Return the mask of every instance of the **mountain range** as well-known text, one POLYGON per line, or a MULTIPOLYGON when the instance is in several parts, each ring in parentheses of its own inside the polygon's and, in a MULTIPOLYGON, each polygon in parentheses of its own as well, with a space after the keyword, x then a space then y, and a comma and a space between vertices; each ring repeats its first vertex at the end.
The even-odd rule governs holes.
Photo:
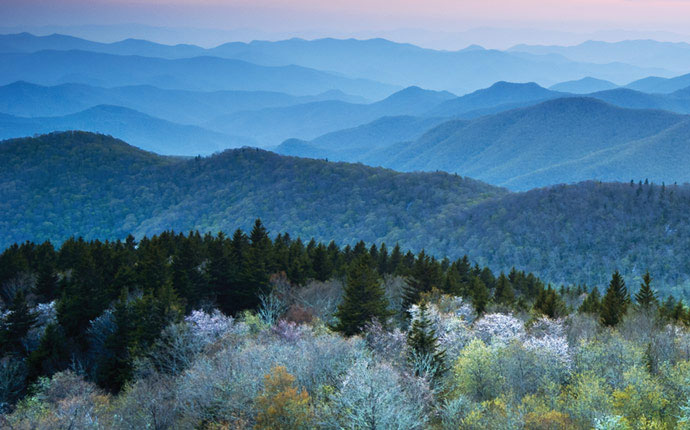
POLYGON ((30 53, 0 53, 0 86, 21 80, 43 85, 56 85, 66 83, 77 83, 105 87, 139 85, 153 85, 161 88, 198 91, 214 91, 229 90, 282 92, 294 95, 312 95, 335 90, 367 98, 380 99, 393 93, 398 87, 365 79, 350 78, 299 66, 262 66, 239 60, 206 56, 180 59, 168 59, 130 55, 126 56, 76 50, 68 51, 53 50, 30 53))
POLYGON ((571 183, 591 179, 614 181, 645 178, 672 183, 690 181, 690 173, 678 167, 677 159, 683 159, 690 148, 690 141, 682 138, 682 126, 690 117, 685 115, 660 110, 620 108, 597 99, 584 97, 567 97, 553 99, 531 106, 468 120, 459 119, 442 122, 414 139, 414 133, 407 134, 414 140, 378 145, 363 132, 359 146, 370 148, 364 153, 341 151, 342 142, 323 137, 311 142, 287 141, 277 148, 277 152, 295 155, 316 155, 322 158, 363 163, 375 166, 383 166, 402 171, 441 171, 453 172, 517 190, 523 190, 559 183, 571 183), (606 152, 620 152, 615 163, 606 163, 607 168, 592 170, 584 160, 607 160, 611 158, 597 156, 606 152))
MULTIPOLYGON (((649 76, 671 77, 679 73, 657 66, 611 61, 606 62, 573 60, 556 53, 534 53, 516 50, 506 51, 490 50, 475 46, 455 51, 439 51, 381 39, 358 40, 354 39, 321 39, 313 40, 293 39, 273 42, 255 41, 250 43, 232 42, 208 49, 190 45, 163 45, 141 40, 130 39, 110 44, 97 43, 68 36, 56 35, 38 37, 25 33, 0 36, 0 52, 34 54, 44 50, 74 50, 122 56, 136 56, 163 59, 190 59, 196 57, 209 57, 240 60, 256 65, 280 67, 296 65, 312 69, 322 70, 354 78, 370 79, 400 87, 417 86, 437 90, 448 90, 458 94, 464 94, 502 80, 520 82, 534 81, 546 86, 590 76, 622 84, 649 76)), ((356 91, 339 88, 348 93, 363 95, 364 91, 356 91)))
POLYGON ((271 231, 284 231, 307 238, 333 238, 342 244, 351 244, 361 238, 369 242, 399 243, 403 246, 453 258, 467 253, 480 264, 488 264, 497 271, 528 267, 546 280, 578 282, 602 285, 617 268, 632 286, 648 268, 655 276, 655 284, 667 292, 681 293, 690 280, 690 269, 684 252, 690 244, 690 187, 646 184, 584 182, 574 185, 549 187, 518 193, 447 173, 403 173, 361 165, 286 157, 258 149, 235 149, 204 158, 184 159, 160 156, 142 151, 110 137, 82 132, 69 132, 0 142, 0 236, 3 247, 15 241, 50 239, 59 242, 75 234, 98 239, 121 238, 131 232, 139 237, 169 229, 215 231, 246 227, 259 216, 271 231))
POLYGON ((149 116, 133 110, 117 106, 99 105, 80 112, 58 117, 40 117, 30 118, 13 116, 0 113, 0 140, 18 136, 28 136, 56 131, 79 130, 103 133, 126 139, 141 148, 151 151, 173 155, 188 155, 209 154, 231 148, 246 146, 256 146, 256 142, 250 138, 219 133, 191 125, 182 125, 149 116))

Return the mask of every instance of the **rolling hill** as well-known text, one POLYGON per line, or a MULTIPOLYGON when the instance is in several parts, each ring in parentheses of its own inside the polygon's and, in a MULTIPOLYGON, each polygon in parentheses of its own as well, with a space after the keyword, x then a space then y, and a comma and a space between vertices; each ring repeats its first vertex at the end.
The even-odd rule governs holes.
POLYGON ((384 116, 421 115, 447 100, 455 98, 455 96, 447 92, 424 90, 418 87, 410 87, 394 94, 381 101, 369 104, 359 104, 336 101, 323 101, 290 106, 240 112, 221 116, 203 124, 207 128, 226 133, 239 133, 257 140, 263 146, 276 146, 288 138, 311 139, 330 132, 349 128, 368 123, 384 116))
POLYGON ((257 65, 240 60, 211 57, 197 57, 172 60, 168 59, 137 56, 125 56, 73 50, 75 51, 41 51, 33 53, 10 53, 0 54, 0 86, 21 80, 43 85, 56 85, 66 83, 78 83, 104 87, 139 85, 150 85, 162 88, 201 91, 239 90, 246 91, 271 91, 299 95, 313 95, 334 89, 370 99, 378 99, 388 96, 399 88, 365 79, 353 79, 298 66, 269 67, 257 65))
MULTIPOLYGON (((440 170, 462 174, 495 184, 521 190, 563 182, 569 183, 598 178, 576 170, 564 170, 557 179, 546 176, 531 176, 530 174, 624 144, 657 135, 686 120, 686 116, 663 111, 623 109, 595 99, 570 97, 552 100, 533 106, 509 111, 468 121, 462 120, 448 121, 429 131, 415 142, 396 144, 394 148, 370 153, 358 160, 371 165, 380 165, 403 171, 431 171, 440 170)), ((613 170, 605 178, 624 181, 642 176, 642 170, 630 177, 629 170, 613 170)), ((651 177, 656 181, 682 182, 690 180, 690 173, 676 177, 651 177)))
POLYGON ((120 238, 131 232, 139 236, 169 229, 215 231, 249 226, 254 218, 261 217, 269 229, 319 239, 334 238, 343 245, 361 239, 371 242, 385 241, 418 250, 424 245, 431 254, 455 257, 468 253, 476 260, 498 270, 508 270, 513 265, 534 271, 545 279, 557 282, 568 280, 602 285, 617 268, 632 286, 648 268, 655 276, 655 285, 682 294, 690 279, 690 269, 685 252, 690 244, 690 187, 587 182, 514 193, 476 181, 444 173, 402 173, 360 165, 286 157, 255 149, 230 150, 207 158, 181 159, 149 154, 110 137, 79 132, 71 132, 0 142, 0 246, 27 239, 60 241, 72 235, 103 239, 120 238))
POLYGON ((306 141, 298 139, 289 139, 285 141, 275 149, 276 152, 285 155, 293 155, 312 158, 327 158, 334 161, 355 161, 366 158, 369 152, 380 150, 398 142, 410 141, 419 138, 426 131, 446 121, 448 119, 435 117, 393 116, 387 116, 366 124, 351 128, 328 133, 310 141, 306 141))
POLYGON ((588 41, 572 46, 517 45, 509 49, 508 52, 526 52, 538 55, 547 55, 551 54, 560 55, 575 61, 604 64, 614 62, 619 62, 644 67, 658 67, 679 72, 690 70, 690 44, 685 43, 663 42, 652 40, 626 40, 618 42, 588 41))
POLYGON ((99 105, 114 105, 126 107, 153 116, 175 122, 197 124, 221 115, 246 110, 255 110, 268 107, 287 106, 325 100, 337 100, 354 103, 365 103, 366 99, 348 95, 338 91, 330 91, 314 96, 294 96, 282 93, 257 91, 224 91, 206 92, 162 89, 144 85, 108 88, 98 87, 81 84, 65 84, 54 86, 43 86, 21 81, 0 87, 0 112, 12 115, 32 117, 65 115, 78 112, 99 105))
POLYGON ((672 78, 668 78, 653 76, 645 78, 632 82, 625 87, 628 88, 649 93, 664 93, 666 94, 671 93, 690 87, 690 74, 686 74, 672 78))
POLYGON ((586 94, 615 89, 619 86, 612 82, 590 77, 586 77, 578 80, 564 82, 551 86, 549 89, 556 91, 577 94, 586 94))
POLYGON ((0 139, 5 139, 46 133, 58 130, 82 130, 103 133, 127 140, 141 148, 163 154, 192 156, 202 154, 209 154, 229 148, 244 146, 256 146, 256 142, 249 138, 224 134, 189 125, 182 125, 149 116, 133 110, 117 106, 101 105, 76 113, 59 117, 45 117, 29 118, 0 114, 0 139))
MULTIPOLYGON (((456 51, 439 51, 382 39, 359 40, 330 38, 313 40, 294 39, 279 41, 232 42, 210 49, 187 45, 167 46, 140 40, 129 40, 108 44, 102 44, 60 35, 37 37, 26 34, 0 36, 0 45, 6 46, 5 50, 17 53, 36 53, 42 50, 76 50, 121 55, 132 55, 165 59, 179 59, 203 56, 241 60, 265 66, 298 66, 334 72, 345 76, 380 81, 401 87, 416 86, 438 90, 448 90, 461 95, 485 87, 497 81, 536 82, 548 86, 561 82, 590 76, 622 83, 650 76, 672 76, 674 72, 669 72, 663 68, 626 64, 619 62, 600 64, 596 62, 577 62, 557 54, 544 55, 531 53, 490 50, 475 46, 456 51)), ((345 92, 366 96, 363 92, 354 92, 336 86, 345 92)), ((270 88, 270 90, 294 93, 283 89, 270 88)), ((378 94, 368 98, 377 99, 384 96, 378 94)))

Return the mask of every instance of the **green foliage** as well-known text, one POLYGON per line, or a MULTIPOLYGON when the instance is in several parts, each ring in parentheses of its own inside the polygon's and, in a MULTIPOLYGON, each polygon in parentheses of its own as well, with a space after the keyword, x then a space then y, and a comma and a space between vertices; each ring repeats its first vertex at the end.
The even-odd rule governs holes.
POLYGON ((601 302, 601 315, 602 323, 607 326, 613 326, 617 325, 625 314, 630 300, 629 294, 625 282, 617 270, 613 275, 608 288, 601 302))
MULTIPOLYGON (((439 347, 437 336, 428 315, 428 304, 423 300, 419 305, 417 318, 413 322, 407 336, 407 343, 411 351, 413 361, 424 361, 427 365, 429 372, 432 377, 437 376, 445 372, 445 351, 439 347)), ((422 369, 418 367, 414 369, 419 375, 422 369)))
POLYGON ((348 268, 346 285, 344 289, 344 297, 335 315, 339 322, 333 328, 345 335, 350 336, 361 332, 367 323, 371 322, 375 319, 384 324, 393 313, 388 309, 388 303, 378 275, 372 268, 371 258, 367 255, 362 255, 354 260, 348 268))

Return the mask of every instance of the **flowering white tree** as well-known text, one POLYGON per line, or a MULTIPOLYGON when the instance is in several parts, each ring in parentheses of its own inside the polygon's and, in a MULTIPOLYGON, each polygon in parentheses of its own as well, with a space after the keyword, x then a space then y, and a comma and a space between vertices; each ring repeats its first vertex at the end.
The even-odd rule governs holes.
POLYGON ((344 428, 374 430, 400 430, 407 429, 411 430, 425 428, 426 418, 424 413, 426 405, 415 400, 405 388, 401 377, 392 366, 386 363, 375 363, 366 359, 362 359, 353 364, 340 383, 338 392, 331 397, 332 407, 330 416, 335 422, 331 424, 337 428, 344 428))
POLYGON ((485 315, 474 323, 473 327, 476 335, 486 343, 492 343, 507 344, 513 340, 524 340, 526 333, 523 322, 511 315, 499 313, 494 313, 485 315))

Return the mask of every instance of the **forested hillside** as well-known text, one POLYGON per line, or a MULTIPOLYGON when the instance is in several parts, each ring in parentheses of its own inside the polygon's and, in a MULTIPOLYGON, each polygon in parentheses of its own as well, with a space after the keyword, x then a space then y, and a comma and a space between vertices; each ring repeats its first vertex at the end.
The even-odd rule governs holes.
POLYGON ((425 254, 359 242, 353 247, 299 240, 281 233, 274 238, 257 219, 250 232, 212 235, 163 233, 155 237, 111 242, 68 240, 56 249, 51 243, 14 245, 0 254, 0 425, 4 428, 215 429, 222 428, 288 430, 355 428, 470 430, 506 428, 588 430, 610 422, 621 428, 678 428, 690 419, 686 405, 690 311, 673 297, 660 302, 649 273, 634 297, 617 271, 611 275, 607 288, 589 290, 579 286, 552 288, 530 273, 513 270, 498 275, 467 258, 437 260, 425 254))
POLYGON ((0 143, 1 234, 3 246, 28 239, 62 241, 73 235, 104 239, 124 238, 129 232, 139 237, 168 229, 213 231, 247 228, 255 217, 261 217, 269 228, 319 240, 335 240, 343 244, 353 244, 357 241, 397 243, 416 252, 423 248, 432 255, 456 258, 466 254, 497 271, 515 268, 531 270, 548 281, 602 285, 613 270, 619 269, 628 281, 636 284, 646 269, 652 271, 661 289, 680 293, 690 278, 690 268, 683 259, 690 235, 690 188, 680 185, 601 183, 591 182, 511 194, 502 189, 446 173, 402 173, 359 165, 286 157, 254 149, 232 150, 212 157, 183 160, 148 154, 111 138, 85 133, 64 133, 0 143))

